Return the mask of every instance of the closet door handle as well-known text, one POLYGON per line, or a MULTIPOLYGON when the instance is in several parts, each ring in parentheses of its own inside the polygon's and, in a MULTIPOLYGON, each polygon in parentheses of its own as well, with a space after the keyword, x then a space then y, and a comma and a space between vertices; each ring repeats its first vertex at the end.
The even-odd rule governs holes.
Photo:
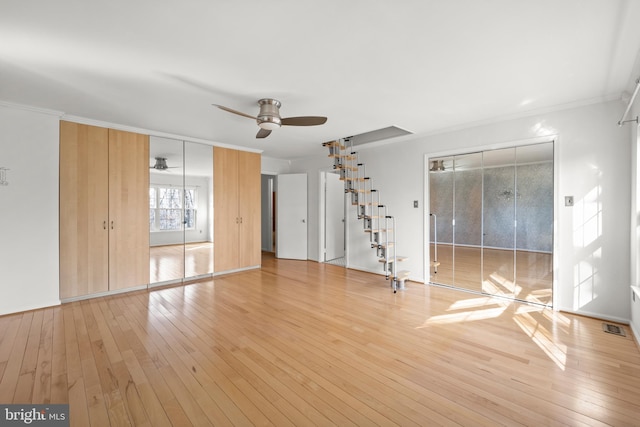
POLYGON ((114 227, 114 221, 111 221, 110 227, 113 231, 114 227))
POLYGON ((103 221, 103 229, 106 230, 107 228, 107 221, 103 221))

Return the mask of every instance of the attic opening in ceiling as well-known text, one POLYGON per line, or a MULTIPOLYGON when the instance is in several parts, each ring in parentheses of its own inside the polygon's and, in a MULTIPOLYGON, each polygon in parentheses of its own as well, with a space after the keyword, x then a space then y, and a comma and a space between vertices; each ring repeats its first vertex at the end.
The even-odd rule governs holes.
POLYGON ((349 138, 353 146, 367 144, 367 143, 378 142, 384 140, 398 137, 413 134, 413 132, 400 128, 396 126, 390 126, 383 128, 351 136, 349 138))

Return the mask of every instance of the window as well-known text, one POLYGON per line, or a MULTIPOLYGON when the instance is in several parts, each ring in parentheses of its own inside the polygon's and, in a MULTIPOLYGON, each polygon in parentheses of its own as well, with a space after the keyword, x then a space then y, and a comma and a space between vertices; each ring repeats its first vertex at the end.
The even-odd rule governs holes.
POLYGON ((150 214, 150 231, 178 231, 183 229, 184 223, 184 230, 195 229, 196 225, 197 207, 197 193, 196 188, 183 188, 154 185, 149 188, 150 214))

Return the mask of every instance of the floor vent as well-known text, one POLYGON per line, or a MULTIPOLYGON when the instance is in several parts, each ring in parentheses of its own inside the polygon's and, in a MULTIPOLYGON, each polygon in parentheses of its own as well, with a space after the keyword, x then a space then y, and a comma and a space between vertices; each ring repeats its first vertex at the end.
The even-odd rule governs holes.
POLYGON ((605 323, 602 324, 603 330, 605 332, 610 333, 616 335, 622 336, 626 336, 626 334, 623 328, 619 326, 611 324, 605 323))

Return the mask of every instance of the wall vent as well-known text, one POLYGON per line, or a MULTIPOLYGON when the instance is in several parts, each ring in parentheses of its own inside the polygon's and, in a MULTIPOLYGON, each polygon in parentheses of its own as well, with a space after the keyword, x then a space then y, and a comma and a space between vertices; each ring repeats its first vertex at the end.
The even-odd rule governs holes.
POLYGON ((388 127, 379 129, 351 136, 350 139, 354 147, 355 146, 375 142, 407 135, 413 134, 413 132, 394 126, 390 126, 388 127))
POLYGON ((619 326, 611 324, 605 323, 602 324, 603 330, 605 332, 610 333, 616 335, 622 336, 626 336, 626 334, 623 328, 619 326))

